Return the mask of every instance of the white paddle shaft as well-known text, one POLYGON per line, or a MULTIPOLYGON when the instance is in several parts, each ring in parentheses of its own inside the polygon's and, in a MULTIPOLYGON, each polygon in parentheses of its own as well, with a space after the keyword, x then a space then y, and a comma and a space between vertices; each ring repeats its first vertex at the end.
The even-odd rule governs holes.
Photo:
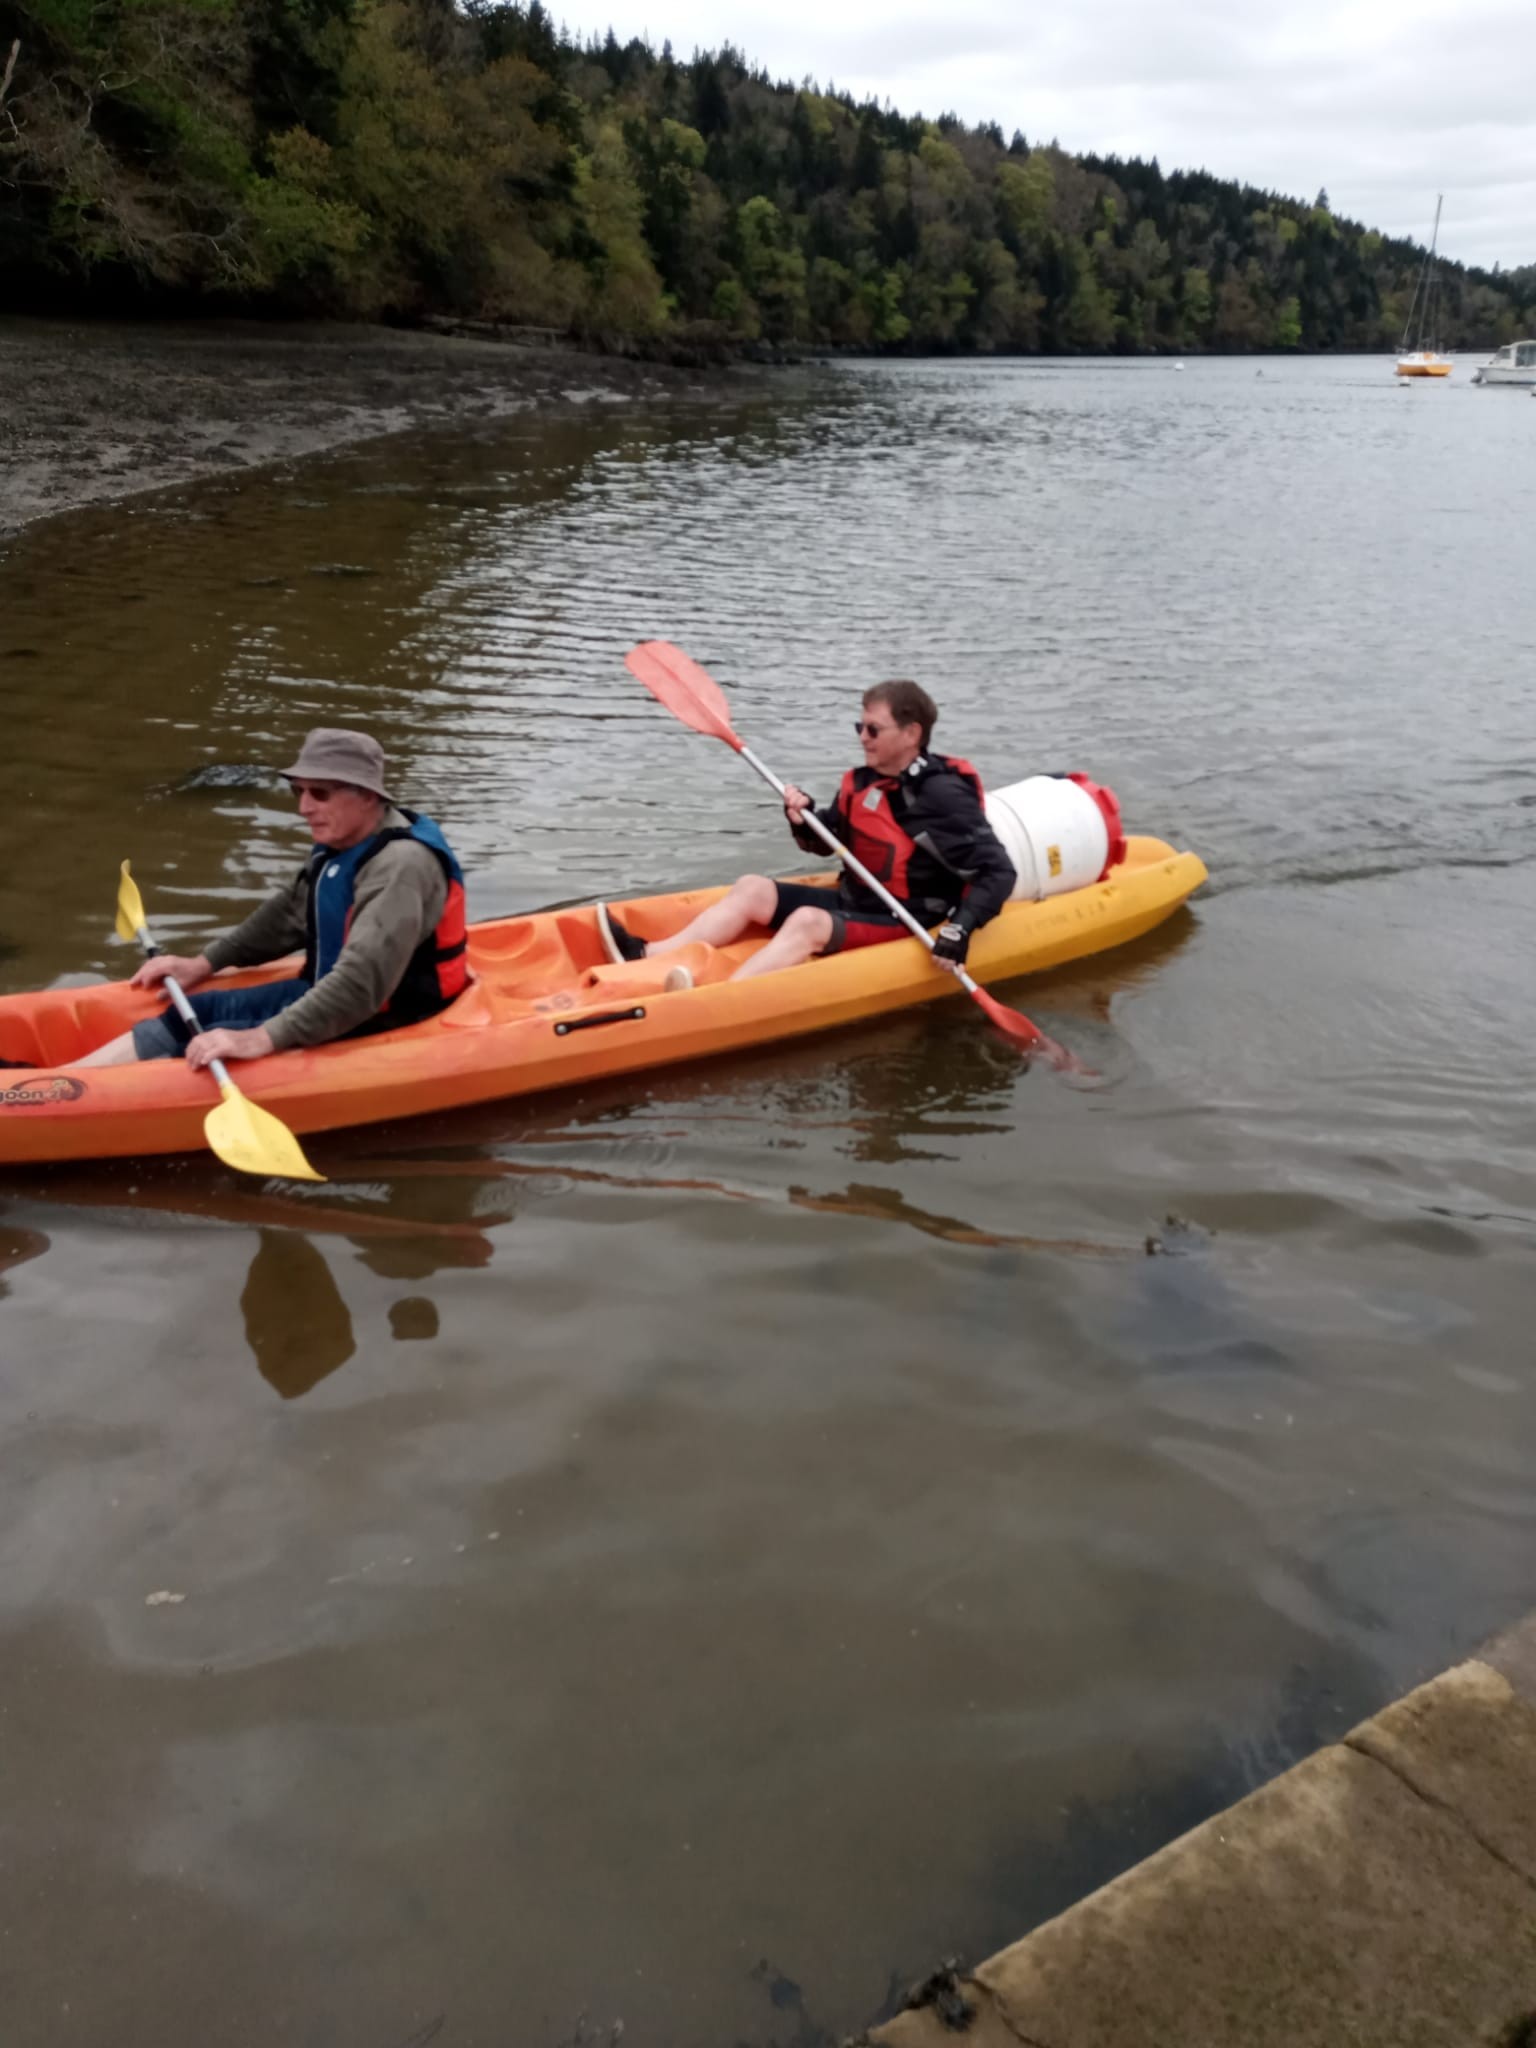
MULTIPOLYGON (((203 1028, 184 990, 173 976, 166 976, 162 983, 179 1015, 194 1036, 201 1034, 203 1028)), ((209 1070, 223 1093, 227 1094, 231 1085, 227 1070, 221 1060, 216 1059, 209 1062, 209 1070)), ((138 936, 146 957, 154 957, 159 951, 145 925, 139 925, 138 936)))

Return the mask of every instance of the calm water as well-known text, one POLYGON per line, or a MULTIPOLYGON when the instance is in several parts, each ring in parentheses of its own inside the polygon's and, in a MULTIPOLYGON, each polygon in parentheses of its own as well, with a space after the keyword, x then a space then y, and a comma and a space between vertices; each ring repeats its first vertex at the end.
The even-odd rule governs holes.
POLYGON ((791 859, 771 798, 720 749, 671 725, 621 668, 634 638, 675 637, 733 686, 741 730, 780 772, 829 790, 865 682, 915 673, 942 702, 939 738, 996 780, 1080 766, 1119 789, 1130 824, 1199 849, 1214 878, 1191 912, 1142 945, 1013 993, 1104 1076, 1087 1090, 1026 1070, 959 1008, 579 1095, 314 1143, 330 1184, 302 1197, 184 1161, 0 1181, 1 1984, 8 2042, 464 2046, 686 2048, 830 2042, 947 1950, 980 1956, 1464 1650, 1536 1599, 1536 1420, 1528 1348, 1536 1247, 1536 578, 1536 409, 1503 392, 1405 390, 1375 361, 808 370, 723 404, 521 423, 479 440, 422 439, 53 524, 0 552, 0 986, 126 967, 109 936, 116 862, 129 853, 164 938, 187 943, 237 918, 303 851, 280 789, 180 786, 202 769, 282 761, 313 721, 367 723, 464 852, 480 914, 710 878, 791 859))

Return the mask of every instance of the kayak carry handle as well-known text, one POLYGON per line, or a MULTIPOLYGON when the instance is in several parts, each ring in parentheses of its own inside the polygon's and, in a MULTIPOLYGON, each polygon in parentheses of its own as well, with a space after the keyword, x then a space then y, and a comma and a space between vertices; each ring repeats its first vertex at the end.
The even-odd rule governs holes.
POLYGON ((605 1012, 573 1020, 564 1020, 556 1023, 554 1029, 556 1036, 565 1036, 578 1031, 618 1022, 644 1020, 647 1011, 641 1005, 626 1010, 605 1012))

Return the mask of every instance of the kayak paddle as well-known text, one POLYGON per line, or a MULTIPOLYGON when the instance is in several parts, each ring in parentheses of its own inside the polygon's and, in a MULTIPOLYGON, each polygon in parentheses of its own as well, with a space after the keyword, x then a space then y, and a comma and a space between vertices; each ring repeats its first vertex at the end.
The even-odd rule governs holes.
MULTIPOLYGON (((221 1060, 212 1060, 208 1067, 224 1098, 205 1117, 204 1130, 210 1148, 222 1161, 239 1171, 260 1176, 313 1181, 324 1180, 306 1158, 295 1136, 281 1120, 249 1099, 238 1089, 221 1060)), ((137 939, 148 958, 160 952, 148 930, 141 895, 132 877, 128 860, 122 861, 115 930, 123 940, 137 939)), ((167 976, 162 984, 183 1021, 195 1035, 202 1028, 185 993, 174 977, 167 976)))
MULTIPOLYGON (((729 704, 715 679, 681 649, 666 641, 646 641, 635 646, 624 659, 631 672, 674 715, 697 732, 723 740, 783 798, 787 786, 749 749, 732 728, 729 704)), ((957 962, 941 961, 997 1028, 1015 1044, 1063 1069, 1075 1070, 1079 1063, 1026 1017, 996 1000, 957 962)), ((836 857, 848 866, 931 953, 934 937, 917 920, 809 810, 803 820, 836 857)))

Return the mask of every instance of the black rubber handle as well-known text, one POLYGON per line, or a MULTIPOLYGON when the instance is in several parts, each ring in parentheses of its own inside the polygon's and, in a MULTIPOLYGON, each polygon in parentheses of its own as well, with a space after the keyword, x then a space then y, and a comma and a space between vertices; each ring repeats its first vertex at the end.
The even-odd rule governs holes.
POLYGON ((556 1036, 564 1036, 579 1031, 619 1022, 643 1020, 647 1014, 644 1008, 637 1006, 630 1009, 601 1013, 576 1019, 557 1022, 554 1027, 556 1036))

